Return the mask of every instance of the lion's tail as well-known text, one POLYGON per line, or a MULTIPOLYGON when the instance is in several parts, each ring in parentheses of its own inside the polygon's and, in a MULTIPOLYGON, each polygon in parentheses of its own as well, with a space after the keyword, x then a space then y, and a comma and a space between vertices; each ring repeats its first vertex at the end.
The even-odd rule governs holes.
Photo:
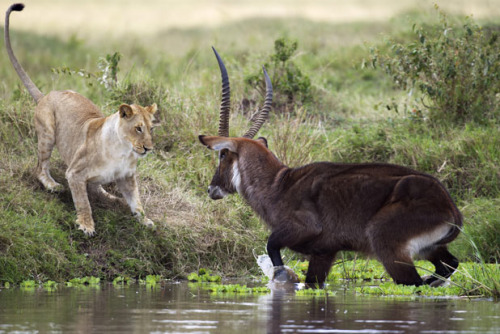
POLYGON ((5 20, 4 33, 6 49, 12 64, 17 73, 24 85, 27 89, 34 100, 38 103, 40 99, 45 95, 40 91, 29 77, 23 68, 19 63, 13 52, 10 41, 9 26, 9 19, 11 11, 22 11, 24 8, 24 4, 17 3, 10 6, 6 12, 5 20))

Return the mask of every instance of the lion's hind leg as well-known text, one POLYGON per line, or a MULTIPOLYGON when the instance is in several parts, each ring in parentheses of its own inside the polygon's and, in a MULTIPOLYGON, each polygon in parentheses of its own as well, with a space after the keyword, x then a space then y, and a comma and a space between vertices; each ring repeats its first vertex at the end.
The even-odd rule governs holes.
POLYGON ((50 157, 56 141, 55 132, 55 120, 54 115, 50 109, 49 109, 41 103, 37 108, 35 115, 35 127, 37 132, 38 142, 38 162, 36 170, 36 175, 38 179, 48 191, 58 191, 62 189, 62 185, 56 182, 52 177, 50 173, 50 157))

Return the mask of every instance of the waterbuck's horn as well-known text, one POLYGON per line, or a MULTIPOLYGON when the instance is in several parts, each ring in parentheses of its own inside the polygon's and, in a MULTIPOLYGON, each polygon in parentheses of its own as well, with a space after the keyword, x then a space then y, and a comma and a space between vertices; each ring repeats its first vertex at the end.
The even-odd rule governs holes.
POLYGON ((251 127, 243 137, 248 138, 253 138, 262 126, 265 121, 267 120, 271 107, 273 94, 272 85, 271 81, 264 67, 263 68, 264 73, 266 88, 266 94, 264 104, 259 113, 255 119, 251 127))
POLYGON ((222 95, 220 109, 219 132, 219 136, 228 137, 229 135, 229 124, 230 102, 230 86, 227 71, 225 66, 221 58, 214 47, 212 47, 218 62, 220 68, 222 81, 222 95))

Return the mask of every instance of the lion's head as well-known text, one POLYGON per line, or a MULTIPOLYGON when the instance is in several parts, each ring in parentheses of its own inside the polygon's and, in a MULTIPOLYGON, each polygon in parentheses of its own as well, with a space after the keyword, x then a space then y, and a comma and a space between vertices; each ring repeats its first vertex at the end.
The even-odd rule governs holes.
POLYGON ((120 129, 123 137, 131 143, 133 151, 142 156, 146 155, 147 152, 153 149, 153 144, 152 131, 154 127, 158 122, 155 115, 157 111, 157 105, 155 104, 145 107, 133 104, 131 105, 123 104, 119 106, 120 120, 120 129))

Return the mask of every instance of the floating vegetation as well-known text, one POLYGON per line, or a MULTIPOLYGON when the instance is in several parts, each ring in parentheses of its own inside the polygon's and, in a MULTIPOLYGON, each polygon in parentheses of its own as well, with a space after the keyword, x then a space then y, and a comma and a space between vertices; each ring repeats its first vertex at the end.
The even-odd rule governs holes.
POLYGON ((211 283, 202 288, 210 291, 214 294, 268 294, 271 290, 267 287, 257 286, 259 287, 247 287, 246 285, 234 284, 221 284, 211 283))
POLYGON ((159 283, 161 280, 161 276, 159 275, 147 275, 145 279, 145 280, 140 279, 139 282, 139 283, 147 286, 148 287, 156 287, 159 283))
POLYGON ((189 274, 186 278, 190 281, 203 282, 219 282, 222 280, 221 276, 217 275, 212 275, 211 271, 207 269, 203 268, 199 269, 198 273, 194 272, 189 274))
POLYGON ((35 289, 37 285, 35 281, 33 280, 26 280, 20 283, 20 285, 21 289, 27 291, 31 291, 35 289))
POLYGON ((210 291, 212 295, 225 295, 225 296, 238 294, 238 295, 261 294, 268 294, 271 290, 265 286, 249 287, 245 285, 235 284, 228 284, 210 283, 200 282, 198 283, 191 283, 189 284, 192 289, 201 289, 205 290, 210 291))
MULTIPOLYGON (((25 291, 33 291, 37 288, 40 287, 48 291, 52 291, 56 288, 58 283, 54 281, 50 280, 47 281, 42 283, 38 283, 33 280, 26 280, 20 283, 20 288, 25 291)), ((4 287, 8 288, 9 286, 10 288, 10 284, 4 284, 4 287)))
POLYGON ((92 276, 85 276, 87 277, 78 278, 74 278, 70 280, 65 283, 67 287, 78 287, 89 286, 96 287, 100 285, 100 278, 92 276))
POLYGON ((134 282, 136 281, 127 276, 117 276, 114 280, 113 278, 112 284, 115 286, 125 285, 129 285, 134 282))
POLYGON ((323 297, 332 296, 336 294, 336 292, 335 291, 331 291, 324 289, 301 289, 295 291, 296 296, 316 296, 323 297))
POLYGON ((431 287, 427 285, 419 286, 420 287, 412 286, 398 285, 392 282, 384 282, 376 286, 372 286, 356 287, 355 290, 356 294, 384 296, 410 296, 414 297, 423 296, 437 297, 452 296, 458 296, 463 294, 464 290, 460 287, 455 285, 443 287, 431 287))
POLYGON ((42 283, 41 286, 47 291, 53 291, 57 289, 58 283, 54 281, 50 280, 47 281, 42 283))

